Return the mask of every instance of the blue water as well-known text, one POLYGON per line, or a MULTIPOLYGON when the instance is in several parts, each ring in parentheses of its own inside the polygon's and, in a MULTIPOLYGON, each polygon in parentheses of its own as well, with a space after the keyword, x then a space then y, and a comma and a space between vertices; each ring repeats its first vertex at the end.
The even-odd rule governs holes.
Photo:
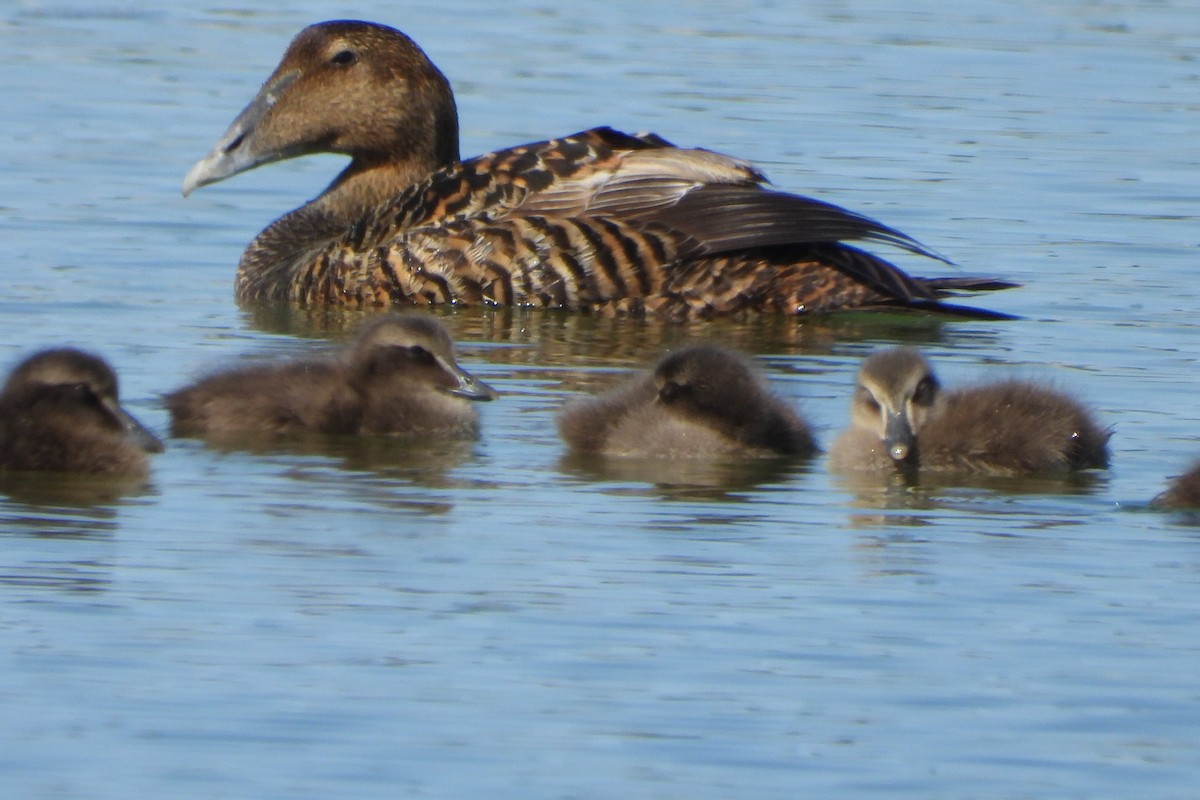
MULTIPOLYGON (((444 450, 349 442, 322 451, 231 452, 172 438, 144 488, 52 479, 8 487, 0 503, 0 782, 4 797, 1055 798, 1192 796, 1200 776, 1200 530, 1187 518, 1148 511, 1144 504, 1200 452, 1196 391, 1200 173, 1200 17, 1189 3, 977 0, 919 11, 902 2, 613 2, 573 8, 535 2, 333 6, 312 2, 219 4, 193 11, 135 3, 26 2, 0 9, 0 225, 6 292, 0 303, 0 358, 9 364, 38 347, 69 342, 102 352, 118 367, 128 408, 165 435, 161 394, 231 359, 325 353, 362 317, 238 307, 232 273, 241 249, 265 223, 320 191, 340 165, 332 156, 278 164, 181 198, 179 184, 269 73, 291 36, 308 22, 348 14, 397 25, 423 45, 456 86, 467 155, 606 123, 743 156, 761 165, 778 186, 848 206, 910 233, 975 274, 999 275, 1026 285, 978 302, 1022 316, 1017 322, 948 321, 857 315, 830 320, 761 319, 675 325, 559 314, 447 311, 465 365, 505 394, 485 409, 481 441, 444 450), (565 399, 602 388, 679 341, 722 340, 760 356, 778 392, 798 402, 827 445, 845 422, 854 370, 863 353, 901 340, 922 345, 948 384, 1015 374, 1045 380, 1085 398, 1113 431, 1113 468, 1083 481, 881 488, 828 476, 823 461, 772 469, 602 467, 565 460, 552 420, 565 399)), ((887 252, 913 274, 946 274, 938 263, 887 252)))

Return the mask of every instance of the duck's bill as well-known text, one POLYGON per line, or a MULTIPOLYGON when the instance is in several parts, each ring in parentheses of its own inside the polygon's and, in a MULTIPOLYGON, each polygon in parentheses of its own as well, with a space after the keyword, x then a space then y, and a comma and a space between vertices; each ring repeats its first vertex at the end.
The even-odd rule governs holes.
POLYGON ((299 75, 295 72, 288 72, 266 84, 250 103, 238 116, 209 153, 195 164, 186 175, 182 187, 182 192, 185 197, 197 188, 220 181, 264 163, 288 157, 289 153, 256 147, 255 134, 263 120, 277 101, 280 93, 299 75))
POLYGON ((154 453, 160 453, 164 451, 164 445, 160 440, 135 418, 118 405, 114 403, 104 403, 108 409, 120 423, 125 437, 134 443, 144 451, 154 453))
POLYGON ((454 377, 456 385, 447 390, 449 394, 471 400, 478 401, 490 401, 498 398, 498 392, 484 382, 456 366, 444 364, 448 373, 454 377))
POLYGON ((907 460, 911 453, 915 442, 915 437, 906 415, 902 411, 888 415, 885 426, 885 444, 891 458, 896 462, 902 462, 907 460))

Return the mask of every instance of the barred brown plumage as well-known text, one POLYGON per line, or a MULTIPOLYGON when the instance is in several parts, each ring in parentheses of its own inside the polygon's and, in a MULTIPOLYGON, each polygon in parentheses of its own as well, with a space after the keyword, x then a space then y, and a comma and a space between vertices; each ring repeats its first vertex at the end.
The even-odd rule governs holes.
POLYGON ((845 240, 876 241, 934 259, 945 260, 896 229, 822 201, 764 188, 764 175, 744 161, 710 151, 675 147, 659 136, 599 128, 459 161, 457 111, 449 83, 413 41, 399 31, 371 22, 335 21, 309 26, 294 39, 274 73, 214 148, 187 174, 184 193, 272 161, 320 151, 347 154, 352 161, 321 196, 269 225, 247 248, 238 267, 236 293, 244 300, 286 299, 311 304, 485 303, 591 309, 615 313, 656 313, 674 317, 765 311, 794 314, 876 307, 945 311, 987 317, 1006 315, 941 303, 947 293, 1012 287, 998 280, 913 278, 881 258, 844 244, 845 240), (350 50, 356 59, 334 58, 350 50))

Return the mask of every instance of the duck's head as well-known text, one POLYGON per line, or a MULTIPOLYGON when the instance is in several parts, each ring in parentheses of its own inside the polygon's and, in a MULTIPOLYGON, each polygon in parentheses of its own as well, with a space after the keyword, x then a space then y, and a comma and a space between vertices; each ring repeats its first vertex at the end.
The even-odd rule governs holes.
POLYGON ((118 404, 117 376, 105 361, 93 355, 72 348, 62 348, 42 351, 28 358, 13 370, 3 390, 4 398, 20 398, 26 406, 63 413, 80 424, 97 424, 121 435, 147 452, 163 452, 163 443, 118 404))
POLYGON ((269 162, 320 152, 345 154, 353 157, 350 170, 360 171, 386 163, 423 173, 458 160, 458 128, 456 108, 449 82, 409 36, 380 24, 356 21, 331 21, 308 26, 294 38, 274 72, 209 153, 192 167, 182 184, 185 197, 193 190, 269 162))
POLYGON ((386 381, 393 377, 401 379, 409 386, 427 386, 453 396, 472 400, 487 401, 497 398, 496 391, 461 368, 456 362, 453 343, 445 328, 434 318, 419 314, 398 314, 388 316, 372 324, 362 333, 351 354, 350 363, 351 372, 363 382, 386 381))
POLYGON ((899 347, 875 353, 864 360, 859 371, 851 412, 852 425, 874 432, 884 445, 889 455, 898 465, 912 462, 916 455, 917 439, 922 428, 937 412, 940 402, 940 385, 928 362, 915 348, 899 347))
POLYGON ((756 378, 744 359, 729 350, 713 345, 695 345, 679 349, 662 359, 655 368, 653 377, 658 401, 669 406, 688 408, 716 415, 733 414, 760 391, 756 378))

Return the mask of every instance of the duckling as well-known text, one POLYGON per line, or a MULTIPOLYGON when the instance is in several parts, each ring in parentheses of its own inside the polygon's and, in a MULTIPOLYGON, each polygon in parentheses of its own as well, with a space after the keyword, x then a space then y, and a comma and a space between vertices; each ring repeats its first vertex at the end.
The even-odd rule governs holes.
POLYGON ((694 345, 663 357, 652 371, 602 396, 570 403, 558 416, 559 433, 573 450, 619 456, 701 458, 775 455, 811 456, 818 448, 807 424, 789 405, 773 395, 742 356, 716 345, 694 345))
POLYGON ((914 239, 881 223, 822 201, 764 188, 765 176, 747 162, 703 149, 678 148, 655 134, 631 135, 604 127, 460 160, 458 115, 450 83, 412 39, 391 27, 363 21, 329 21, 310 26, 296 35, 271 77, 211 150, 186 173, 183 194, 280 159, 325 152, 347 155, 351 161, 320 196, 272 223, 254 239, 240 259, 235 286, 239 299, 362 306, 452 303, 591 309, 611 314, 655 314, 674 319, 749 311, 801 314, 865 307, 895 307, 1001 318, 1007 315, 944 304, 940 299, 955 292, 1006 289, 1016 284, 978 277, 914 278, 875 255, 845 244, 845 240, 877 241, 945 262, 914 239))
POLYGON ((1107 467, 1109 459, 1107 444, 1112 432, 1099 427, 1088 410, 1064 394, 1029 382, 1014 380, 944 392, 926 359, 916 349, 901 347, 874 353, 862 363, 851 408, 851 426, 838 437, 830 453, 830 467, 836 471, 915 469, 997 476, 1022 476, 1107 467))
POLYGON ((470 401, 494 400, 497 392, 459 367, 455 359, 453 344, 444 327, 432 317, 414 314, 387 316, 367 326, 345 358, 327 361, 303 361, 270 366, 252 366, 221 372, 165 396, 176 434, 226 439, 252 435, 271 435, 307 432, 334 434, 395 434, 434 438, 469 438, 479 435, 478 416, 470 401))
POLYGON ((1155 497, 1151 502, 1151 507, 1170 510, 1200 510, 1200 461, 1197 461, 1182 474, 1171 480, 1166 490, 1155 497))
POLYGON ((163 452, 163 444, 118 404, 118 379, 110 366, 97 356, 70 348, 59 348, 40 351, 24 360, 12 371, 0 395, 0 469, 71 472, 118 476, 142 476, 148 471, 147 453, 163 452))

